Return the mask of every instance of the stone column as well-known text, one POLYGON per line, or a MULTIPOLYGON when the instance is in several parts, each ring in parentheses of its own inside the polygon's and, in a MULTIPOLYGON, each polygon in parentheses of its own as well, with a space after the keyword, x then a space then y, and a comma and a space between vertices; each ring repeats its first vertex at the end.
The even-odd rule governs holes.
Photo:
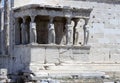
POLYGON ((66 44, 68 45, 72 45, 73 43, 73 32, 74 22, 70 20, 72 19, 67 17, 66 20, 67 18, 66 26, 65 24, 66 32, 66 44))
POLYGON ((20 44, 21 43, 20 40, 20 26, 18 18, 14 19, 16 18, 13 19, 14 21, 13 25, 14 23, 14 37, 15 35, 14 42, 15 40, 14 44, 20 44))
POLYGON ((34 22, 35 16, 31 16, 30 29, 30 43, 37 43, 37 34, 36 27, 36 23, 34 22))
POLYGON ((53 21, 54 17, 50 17, 50 21, 48 25, 48 44, 55 44, 55 39, 56 41, 55 36, 55 29, 53 21))
POLYGON ((0 39, 1 43, 0 42, 1 46, 1 54, 5 55, 3 54, 5 54, 4 45, 4 12, 2 7, 1 12, 1 41, 0 39))
POLYGON ((9 23, 9 11, 10 13, 9 8, 9 0, 4 0, 4 17, 3 21, 4 19, 4 24, 3 29, 4 27, 3 34, 3 38, 4 38, 2 43, 3 45, 3 50, 2 54, 5 55, 7 55, 9 50, 8 51, 9 47, 8 49, 9 45, 9 26, 10 28, 9 23))
POLYGON ((1 32, 1 26, 2 26, 1 22, 2 18, 1 20, 2 16, 1 18, 2 14, 2 8, 0 11, 0 55, 2 52, 1 48, 2 50, 1 45, 1 41, 2 37, 1 39, 1 34, 2 30, 1 32))

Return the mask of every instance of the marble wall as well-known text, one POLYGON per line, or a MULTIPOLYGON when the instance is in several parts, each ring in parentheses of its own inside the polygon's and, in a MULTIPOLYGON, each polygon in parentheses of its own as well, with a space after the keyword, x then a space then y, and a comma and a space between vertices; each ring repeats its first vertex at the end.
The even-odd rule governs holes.
MULTIPOLYGON (((31 49, 27 48, 26 46, 24 49, 24 46, 20 48, 20 47, 15 48, 14 55, 17 58, 16 63, 20 63, 19 67, 15 66, 16 68, 23 68, 24 70, 24 66, 23 63, 20 62, 20 58, 22 55, 23 60, 23 62, 25 58, 29 63, 29 59, 33 62, 37 63, 37 62, 41 64, 46 63, 51 63, 58 64, 61 59, 61 62, 68 62, 69 64, 73 63, 77 61, 80 63, 83 63, 86 62, 91 64, 86 64, 86 68, 89 69, 93 66, 97 67, 94 69, 99 70, 106 70, 110 71, 111 68, 111 71, 119 71, 120 55, 120 15, 120 5, 116 4, 101 3, 93 2, 75 1, 60 1, 60 2, 55 5, 66 6, 68 6, 80 8, 92 8, 93 10, 90 16, 90 19, 88 23, 90 27, 89 26, 90 36, 88 41, 88 45, 91 46, 91 47, 88 54, 85 54, 84 50, 82 50, 80 49, 79 51, 72 49, 73 50, 64 48, 60 49, 56 48, 44 48, 34 47, 31 49), (63 52, 61 56, 60 53, 60 52, 63 52), (29 52, 25 50, 29 49, 29 52), (78 53, 82 51, 84 53, 78 53), (26 57, 28 56, 32 57, 30 58, 26 57), (112 62, 112 66, 111 64, 112 62), (21 67, 21 63, 22 65, 21 67), (113 67, 114 66, 116 67, 113 67)), ((22 2, 20 1, 21 3, 17 2, 18 4, 22 4, 22 2)), ((52 68, 51 68, 52 70, 55 66, 52 68)), ((26 4, 27 2, 27 0, 26 0, 26 4)), ((85 65, 81 64, 83 66, 85 65)), ((59 68, 58 66, 57 70, 59 68)), ((79 67, 80 67, 80 65, 78 66, 79 67)), ((63 67, 62 65, 61 68, 63 67)), ((77 68, 79 69, 81 68, 77 68)), ((19 69, 15 69, 17 70, 19 69)))

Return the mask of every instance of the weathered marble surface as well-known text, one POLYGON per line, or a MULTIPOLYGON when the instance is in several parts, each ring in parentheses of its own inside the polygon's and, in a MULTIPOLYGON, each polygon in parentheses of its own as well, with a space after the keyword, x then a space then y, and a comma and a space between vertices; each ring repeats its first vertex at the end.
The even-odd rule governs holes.
MULTIPOLYGON (((90 33, 89 38, 88 44, 91 46, 90 53, 91 54, 83 54, 86 52, 83 50, 73 50, 64 48, 62 49, 54 49, 56 50, 51 49, 51 50, 43 48, 39 49, 40 48, 34 48, 32 52, 33 54, 31 60, 34 61, 36 62, 40 60, 40 64, 46 63, 46 62, 55 63, 59 64, 59 60, 60 58, 64 63, 64 60, 67 64, 67 62, 71 64, 75 62, 77 62, 74 65, 85 62, 92 63, 90 64, 84 64, 87 66, 83 66, 83 64, 79 66, 72 66, 72 67, 76 67, 78 69, 82 69, 82 70, 86 69, 86 70, 91 68, 89 67, 91 67, 96 70, 110 71, 111 68, 111 71, 119 71, 119 63, 120 63, 119 59, 120 59, 119 55, 120 51, 120 47, 119 42, 120 44, 119 35, 120 35, 119 30, 120 32, 119 23, 119 10, 120 6, 118 5, 108 4, 89 2, 83 2, 77 1, 77 3, 73 1, 69 1, 71 2, 65 3, 61 2, 60 4, 62 4, 68 6, 68 4, 71 6, 81 8, 93 8, 93 10, 90 16, 90 19, 88 23, 90 25, 89 30, 90 33), (46 49, 48 51, 47 55, 45 54, 46 49), (55 53, 55 55, 52 55, 51 51, 55 53), (63 54, 59 55, 58 55, 60 51, 63 54), (33 56, 36 56, 38 60, 36 61, 35 60, 37 59, 33 56), (38 52, 41 50, 41 53, 38 52), (61 57, 58 59, 59 56, 61 57), (47 58, 46 60, 45 57, 47 58), (44 62, 44 58, 45 60, 44 62), (79 62, 77 61, 81 61, 79 62), (43 57, 40 57, 41 56, 43 57)), ((64 65, 64 67, 62 66, 59 67, 55 65, 51 65, 53 66, 49 68, 51 69, 55 69, 53 68, 60 69, 67 69, 71 68, 71 66, 68 66, 64 65)), ((45 69, 41 67, 40 69, 45 69)), ((15 14, 18 15, 20 14, 15 14)))
POLYGON ((55 40, 56 37, 54 25, 53 23, 52 23, 48 25, 48 43, 51 44, 55 44, 55 42, 56 38, 55 40))
POLYGON ((80 19, 77 23, 76 27, 75 28, 75 45, 83 45, 84 41, 83 42, 84 38, 84 34, 83 27, 85 23, 85 20, 84 19, 80 19))
MULTIPOLYGON (((67 1, 67 3, 63 1, 60 1, 58 5, 56 4, 59 10, 59 4, 61 10, 63 7, 64 6, 69 6, 77 8, 86 9, 93 9, 92 13, 90 15, 90 19, 88 23, 90 25, 89 30, 90 34, 88 43, 91 47, 90 51, 79 48, 79 47, 74 49, 68 48, 70 47, 60 46, 62 47, 61 50, 59 46, 53 46, 53 48, 52 48, 49 46, 33 46, 33 48, 32 49, 26 46, 15 46, 14 49, 14 57, 13 57, 9 59, 8 57, 6 58, 4 57, 0 58, 0 62, 2 63, 0 66, 1 67, 10 67, 12 66, 8 64, 11 64, 9 60, 11 59, 13 64, 12 65, 13 70, 11 69, 12 71, 17 72, 20 70, 25 69, 25 67, 29 66, 31 61, 31 64, 35 64, 29 67, 31 67, 37 68, 36 69, 36 71, 48 69, 51 70, 66 70, 70 69, 70 70, 71 73, 71 70, 77 70, 81 71, 86 70, 91 70, 89 69, 96 71, 96 70, 103 71, 116 71, 120 72, 120 27, 120 21, 119 23, 120 17, 120 5, 114 4, 99 3, 93 2, 73 1, 67 1), (51 63, 49 64, 44 64, 46 63, 51 63), (74 69, 73 69, 70 68, 74 68, 74 69)), ((26 11, 16 13, 16 17, 18 16, 25 15, 29 14, 28 10, 26 11)), ((38 14, 44 15, 48 15, 48 13, 46 10, 41 13, 39 11, 38 14)), ((54 14, 59 15, 62 13, 56 12, 54 12, 54 14)), ((25 7, 20 9, 20 10, 23 9, 30 6, 25 6, 25 7)), ((19 7, 18 10, 16 11, 19 11, 19 7)), ((64 14, 60 15, 63 16, 64 14)), ((13 37, 13 35, 10 36, 13 37)), ((52 10, 52 5, 51 8, 52 10)), ((33 13, 34 9, 32 12, 33 13)), ((10 40, 13 41, 15 40, 10 40)))
POLYGON ((37 36, 36 27, 36 23, 32 23, 31 21, 30 26, 30 43, 37 43, 37 36))

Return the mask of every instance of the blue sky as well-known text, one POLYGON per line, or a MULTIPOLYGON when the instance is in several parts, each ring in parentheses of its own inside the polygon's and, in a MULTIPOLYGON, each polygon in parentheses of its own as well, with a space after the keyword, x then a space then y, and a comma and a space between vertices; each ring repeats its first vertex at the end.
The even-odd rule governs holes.
POLYGON ((3 7, 4 1, 4 0, 1 0, 1 4, 3 7))
MULTIPOLYGON (((3 7, 4 3, 4 0, 1 0, 1 4, 3 7)), ((10 1, 11 0, 9 0, 9 1, 10 1)))

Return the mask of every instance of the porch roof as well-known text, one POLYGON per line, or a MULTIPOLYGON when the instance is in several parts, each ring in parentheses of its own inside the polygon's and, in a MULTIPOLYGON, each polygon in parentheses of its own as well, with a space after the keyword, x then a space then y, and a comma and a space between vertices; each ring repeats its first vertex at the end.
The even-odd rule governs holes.
POLYGON ((15 17, 19 17, 30 16, 34 16, 32 15, 36 16, 38 15, 45 16, 49 16, 60 17, 64 17, 79 18, 89 18, 90 14, 92 10, 91 8, 86 9, 82 8, 76 8, 68 6, 53 6, 47 5, 33 4, 28 4, 30 5, 21 6, 23 7, 13 8, 14 16, 15 17))

